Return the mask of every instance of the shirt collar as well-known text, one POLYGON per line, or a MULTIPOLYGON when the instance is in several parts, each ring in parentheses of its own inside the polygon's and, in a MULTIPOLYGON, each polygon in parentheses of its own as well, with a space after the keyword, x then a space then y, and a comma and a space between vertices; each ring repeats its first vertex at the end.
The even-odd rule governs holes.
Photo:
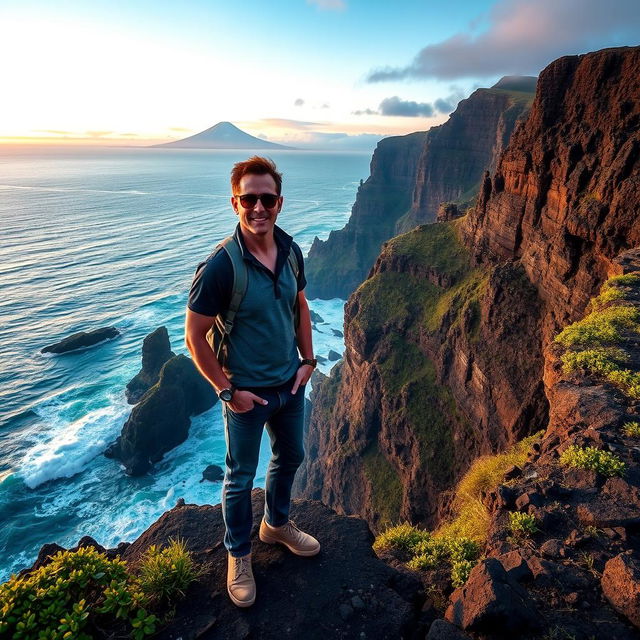
MULTIPOLYGON (((276 225, 274 225, 274 238, 279 252, 282 252, 288 254, 291 248, 293 238, 282 229, 276 225)), ((242 234, 240 230, 239 222, 236 226, 233 236, 240 247, 244 260, 249 260, 253 257, 248 249, 246 248, 242 234)))

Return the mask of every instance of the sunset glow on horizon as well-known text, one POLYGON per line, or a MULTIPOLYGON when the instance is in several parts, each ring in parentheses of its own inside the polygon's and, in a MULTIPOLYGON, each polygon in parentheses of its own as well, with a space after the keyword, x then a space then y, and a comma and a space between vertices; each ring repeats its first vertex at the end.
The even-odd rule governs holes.
POLYGON ((5 98, 0 117, 0 144, 151 145, 187 137, 227 120, 250 134, 285 144, 322 147, 341 137, 371 148, 380 137, 427 129, 445 121, 458 102, 480 86, 491 86, 503 75, 536 73, 558 55, 580 53, 599 47, 633 44, 630 34, 638 31, 640 9, 630 0, 616 0, 618 12, 600 9, 596 0, 580 0, 581 12, 590 6, 590 22, 572 34, 569 20, 578 0, 568 0, 559 7, 550 0, 463 0, 455 17, 429 3, 411 0, 391 6, 352 0, 337 3, 314 0, 283 0, 268 6, 253 0, 232 9, 220 3, 190 0, 179 7, 162 6, 143 0, 127 4, 73 0, 57 7, 40 0, 7 1, 0 8, 0 54, 6 62, 2 82, 5 98), (516 56, 504 54, 516 41, 522 44, 516 56))

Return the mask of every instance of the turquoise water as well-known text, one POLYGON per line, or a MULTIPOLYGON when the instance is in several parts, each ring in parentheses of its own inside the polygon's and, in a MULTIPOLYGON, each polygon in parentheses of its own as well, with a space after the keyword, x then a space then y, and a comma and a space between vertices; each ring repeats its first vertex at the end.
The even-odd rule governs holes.
MULTIPOLYGON (((106 546, 134 539, 180 498, 199 504, 220 502, 220 483, 200 482, 205 466, 224 463, 224 438, 219 406, 193 420, 188 440, 172 451, 143 478, 127 478, 118 463, 101 455, 107 445, 117 437, 131 410, 124 397, 124 385, 140 369, 142 339, 161 324, 167 326, 174 353, 186 353, 183 341, 184 308, 194 268, 236 224, 229 203, 228 174, 233 163, 246 157, 247 152, 138 149, 75 150, 28 150, 0 153, 0 489, 0 581, 33 562, 41 545, 49 541, 72 547, 82 535, 90 535, 106 546), (122 336, 85 351, 61 356, 41 355, 39 349, 73 332, 114 324, 122 336)), ((275 152, 271 155, 284 175, 285 204, 278 223, 296 238, 306 255, 315 235, 323 238, 346 223, 360 178, 367 178, 370 155, 305 152, 275 152)), ((343 300, 316 301, 310 306, 328 322, 314 331, 315 352, 325 356, 331 348, 342 353, 344 345, 331 329, 342 329, 343 300)), ((256 485, 263 486, 268 456, 268 441, 264 438, 256 485)))

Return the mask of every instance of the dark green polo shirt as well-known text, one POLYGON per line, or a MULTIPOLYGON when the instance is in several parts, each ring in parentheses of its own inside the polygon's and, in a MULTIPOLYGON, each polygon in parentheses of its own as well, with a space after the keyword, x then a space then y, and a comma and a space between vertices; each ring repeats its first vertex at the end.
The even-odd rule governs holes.
MULTIPOLYGON (((299 366, 299 361, 294 323, 294 309, 297 293, 306 286, 303 261, 301 250, 291 237, 278 227, 273 228, 278 253, 274 273, 257 260, 246 248, 238 225, 233 236, 239 243, 248 275, 247 290, 236 315, 233 328, 221 355, 221 364, 226 375, 235 387, 268 387, 281 385, 292 377, 299 366), (300 268, 297 281, 288 259, 290 249, 295 253, 300 268)), ((198 265, 189 294, 188 308, 195 312, 209 316, 215 316, 228 307, 231 296, 233 281, 233 269, 230 258, 225 251, 218 251, 198 265)))

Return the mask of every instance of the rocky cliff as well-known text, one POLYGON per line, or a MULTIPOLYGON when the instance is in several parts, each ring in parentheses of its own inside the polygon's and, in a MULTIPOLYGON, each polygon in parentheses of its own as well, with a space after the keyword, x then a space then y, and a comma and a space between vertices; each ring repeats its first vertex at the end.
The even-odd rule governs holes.
POLYGON ((612 262, 620 252, 639 243, 640 167, 640 48, 624 48, 559 59, 542 72, 529 118, 516 130, 483 191, 477 207, 462 219, 423 226, 390 241, 384 248, 369 279, 352 295, 345 310, 345 363, 318 390, 308 436, 309 456, 298 488, 304 495, 318 497, 341 512, 362 514, 376 528, 381 521, 404 519, 434 525, 447 509, 447 491, 473 458, 498 449, 547 425, 547 398, 543 387, 544 351, 556 331, 582 314, 589 299, 608 274, 615 272, 612 262))
POLYGON ((419 157, 427 134, 423 131, 403 136, 385 138, 379 142, 374 152, 370 167, 370 176, 359 188, 349 221, 343 229, 331 232, 326 242, 315 238, 305 264, 308 285, 306 291, 308 297, 328 299, 336 297, 346 298, 364 279, 380 250, 382 242, 394 235, 395 221, 409 209, 419 157))
POLYGON ((399 232, 435 219, 441 202, 457 202, 464 208, 472 201, 480 188, 485 170, 492 168, 508 141, 517 120, 525 114, 532 100, 536 78, 504 78, 491 89, 478 89, 467 99, 462 101, 446 123, 427 132, 384 139, 378 145, 372 158, 370 176, 359 189, 349 222, 342 230, 332 232, 326 241, 315 240, 310 250, 306 265, 309 284, 307 291, 310 298, 348 297, 365 278, 373 265, 383 243, 399 232))

